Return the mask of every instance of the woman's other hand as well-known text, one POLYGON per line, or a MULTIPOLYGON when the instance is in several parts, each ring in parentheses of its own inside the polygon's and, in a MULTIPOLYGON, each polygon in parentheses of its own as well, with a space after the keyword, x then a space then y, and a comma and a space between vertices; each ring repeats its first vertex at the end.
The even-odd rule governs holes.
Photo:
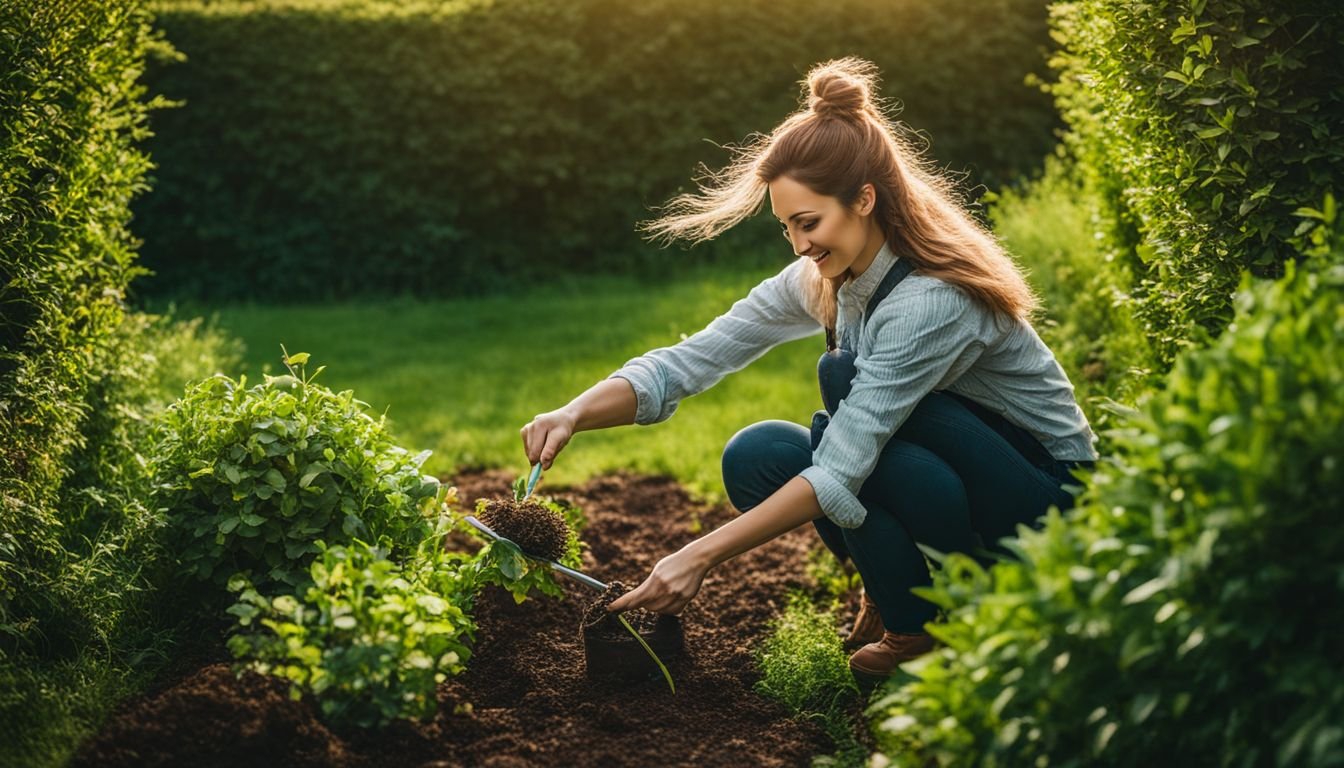
POLYGON ((541 462, 543 470, 549 470, 555 458, 568 442, 575 431, 576 420, 565 408, 537 415, 520 430, 525 452, 530 465, 541 462))
POLYGON ((622 611, 642 608, 660 613, 677 614, 697 595, 710 566, 709 561, 698 555, 695 549, 689 546, 660 560, 645 581, 636 588, 614 601, 607 607, 607 611, 622 611))

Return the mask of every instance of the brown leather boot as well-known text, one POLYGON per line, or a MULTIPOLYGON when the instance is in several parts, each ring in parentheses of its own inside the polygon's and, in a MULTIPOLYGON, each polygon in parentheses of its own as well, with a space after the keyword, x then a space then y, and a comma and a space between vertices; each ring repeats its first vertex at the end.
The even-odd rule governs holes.
POLYGON ((863 590, 860 597, 860 608, 849 633, 842 643, 845 650, 854 650, 864 645, 881 641, 885 630, 876 604, 863 590))
POLYGON ((918 657, 933 649, 935 642, 932 636, 926 633, 904 634, 885 632, 880 641, 863 646, 850 657, 849 664, 852 672, 872 677, 884 677, 893 674, 900 664, 918 657))

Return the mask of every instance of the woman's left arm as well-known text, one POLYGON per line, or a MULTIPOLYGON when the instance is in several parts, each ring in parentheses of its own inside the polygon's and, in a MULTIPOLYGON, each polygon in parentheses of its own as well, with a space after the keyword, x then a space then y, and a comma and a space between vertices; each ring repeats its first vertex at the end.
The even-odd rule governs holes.
POLYGON ((823 512, 810 483, 801 477, 795 477, 753 509, 659 561, 645 581, 633 590, 611 603, 607 610, 620 611, 641 608, 662 613, 678 613, 696 596, 709 569, 742 553, 821 516, 823 512))

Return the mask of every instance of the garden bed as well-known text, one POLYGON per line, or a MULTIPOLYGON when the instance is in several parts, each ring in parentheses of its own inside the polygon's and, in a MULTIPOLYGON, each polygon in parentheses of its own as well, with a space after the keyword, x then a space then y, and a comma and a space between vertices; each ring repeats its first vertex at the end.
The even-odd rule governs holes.
MULTIPOLYGON (((587 679, 580 625, 584 608, 597 593, 567 582, 563 600, 530 600, 517 606, 506 591, 492 587, 480 595, 475 611, 480 630, 467 672, 439 686, 439 713, 427 723, 398 722, 380 732, 334 732, 323 724, 308 701, 290 701, 285 682, 250 674, 234 678, 223 650, 156 691, 123 705, 80 751, 75 765, 319 765, 328 766, 489 765, 641 766, 654 764, 800 766, 832 749, 826 735, 813 723, 791 719, 784 708, 751 690, 759 675, 753 656, 789 588, 804 586, 803 563, 813 537, 806 530, 794 532, 723 565, 709 575, 699 596, 683 614, 687 653, 669 662, 677 694, 658 676, 633 685, 587 679)), ((689 527, 694 512, 708 531, 734 515, 730 507, 696 505, 673 480, 624 474, 599 477, 580 487, 542 490, 580 506, 588 516, 584 569, 601 579, 637 584, 661 557, 695 537, 689 527)), ((504 471, 485 471, 452 478, 465 508, 472 509, 476 498, 507 495, 512 477, 504 471)))

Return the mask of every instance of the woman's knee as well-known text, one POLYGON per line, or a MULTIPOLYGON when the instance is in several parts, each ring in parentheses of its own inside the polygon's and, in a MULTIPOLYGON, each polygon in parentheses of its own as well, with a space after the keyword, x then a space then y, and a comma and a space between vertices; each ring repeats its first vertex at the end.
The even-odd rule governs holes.
POLYGON ((926 448, 894 439, 886 446, 861 494, 875 499, 881 506, 897 510, 916 509, 926 514, 966 516, 969 505, 967 491, 962 477, 943 459, 926 448))
POLYGON ((807 429, 797 424, 780 420, 769 420, 750 425, 737 432, 725 445, 722 460, 722 470, 724 485, 730 500, 737 509, 746 511, 758 504, 789 480, 811 464, 811 454, 807 429))

